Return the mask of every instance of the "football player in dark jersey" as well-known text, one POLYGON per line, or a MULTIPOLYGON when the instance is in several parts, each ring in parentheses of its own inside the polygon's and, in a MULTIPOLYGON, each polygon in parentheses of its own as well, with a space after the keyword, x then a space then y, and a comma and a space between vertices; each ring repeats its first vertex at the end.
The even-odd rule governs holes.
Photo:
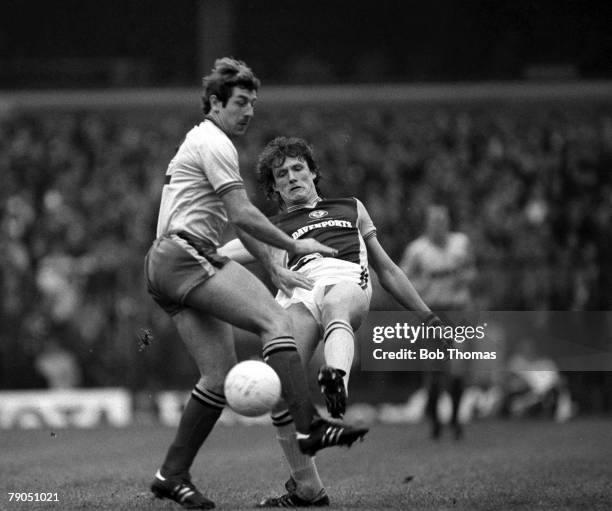
MULTIPOLYGON (((276 299, 290 314, 293 321, 295 338, 304 364, 310 360, 319 342, 323 339, 325 364, 319 370, 318 381, 331 417, 343 417, 346 405, 348 379, 354 356, 354 331, 359 327, 369 310, 371 287, 368 270, 369 264, 375 270, 384 289, 406 308, 421 313, 424 323, 435 324, 440 321, 422 300, 405 274, 391 259, 378 241, 376 229, 363 203, 356 198, 322 198, 317 185, 320 173, 309 144, 301 138, 278 137, 268 144, 259 157, 257 168, 258 178, 267 197, 278 201, 280 212, 270 220, 293 239, 312 238, 338 250, 334 257, 316 253, 301 256, 266 246, 260 246, 258 257, 263 258, 261 252, 267 251, 268 257, 311 280, 312 288, 280 286, 276 299)), ((302 454, 297 447, 292 417, 282 403, 272 416, 278 438, 291 468, 291 477, 286 486, 288 493, 280 497, 268 498, 260 503, 260 507, 319 506, 329 501, 317 472, 313 459, 302 454)), ((219 249, 221 253, 243 263, 253 259, 238 240, 234 240, 219 249)))

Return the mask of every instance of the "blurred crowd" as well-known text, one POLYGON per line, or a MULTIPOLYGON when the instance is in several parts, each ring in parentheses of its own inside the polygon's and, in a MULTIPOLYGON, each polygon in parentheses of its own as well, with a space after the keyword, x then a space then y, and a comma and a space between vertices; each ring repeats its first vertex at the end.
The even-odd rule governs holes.
MULTIPOLYGON (((479 104, 313 106, 296 108, 261 107, 249 133, 237 143, 249 195, 268 214, 274 209, 257 190, 253 171, 258 152, 271 138, 280 134, 302 136, 312 143, 323 173, 321 187, 325 195, 355 195, 365 203, 379 231, 381 242, 396 262, 409 242, 421 232, 424 208, 435 199, 450 207, 453 226, 471 237, 479 270, 474 290, 478 306, 484 310, 612 310, 612 103, 587 102, 566 104, 514 102, 479 104)), ((194 371, 184 354, 177 350, 169 323, 145 292, 142 275, 143 257, 154 236, 158 203, 167 164, 186 131, 200 120, 197 112, 120 110, 69 112, 13 113, 0 119, 0 170, 4 185, 0 190, 0 312, 3 327, 0 336, 0 388, 44 385, 33 359, 56 342, 75 355, 82 368, 81 384, 163 388, 180 383, 194 371), (147 353, 141 354, 136 338, 141 327, 151 327, 157 337, 147 353)))

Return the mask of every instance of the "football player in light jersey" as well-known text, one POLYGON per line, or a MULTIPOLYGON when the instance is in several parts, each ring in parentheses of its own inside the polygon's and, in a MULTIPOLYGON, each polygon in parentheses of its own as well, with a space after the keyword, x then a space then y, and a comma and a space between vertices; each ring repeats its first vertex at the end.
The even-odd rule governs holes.
MULTIPOLYGON (((426 210, 425 233, 408 245, 400 262, 400 266, 412 281, 422 297, 435 311, 470 311, 472 299, 470 286, 475 276, 474 262, 469 240, 465 233, 450 231, 450 222, 448 209, 444 205, 432 204, 426 210)), ((447 388, 451 398, 452 408, 450 424, 456 439, 461 438, 463 432, 458 414, 464 386, 465 362, 449 363, 445 371, 432 371, 427 374, 428 400, 426 412, 431 424, 431 435, 435 440, 441 435, 442 425, 438 410, 438 402, 442 391, 447 388)))
MULTIPOLYGON (((325 420, 318 416, 308 392, 307 381, 292 333, 291 320, 260 280, 239 264, 217 253, 220 237, 228 221, 234 225, 244 243, 256 253, 260 245, 252 245, 255 239, 299 255, 317 253, 332 255, 337 252, 313 239, 294 239, 273 225, 248 199, 239 170, 237 153, 230 137, 244 134, 253 115, 259 81, 244 63, 230 58, 216 60, 212 73, 203 80, 203 106, 205 120, 189 131, 168 167, 161 199, 156 238, 145 259, 145 273, 148 290, 156 301, 172 318, 181 337, 196 363, 201 375, 184 410, 176 435, 150 488, 157 497, 171 499, 189 509, 210 509, 215 504, 202 495, 191 482, 190 469, 195 456, 219 417, 224 406, 223 384, 227 372, 236 362, 232 325, 254 332, 262 338, 264 359, 279 375, 282 385, 282 395, 295 421, 297 434, 293 436, 300 453, 311 456, 324 447, 351 444, 367 432, 367 428, 354 428, 325 420)), ((288 284, 311 287, 309 280, 284 268, 276 267, 267 259, 263 262, 281 288, 288 284)))
MULTIPOLYGON (((298 349, 305 364, 310 360, 319 342, 323 339, 325 364, 319 371, 318 381, 331 417, 342 417, 346 404, 348 379, 354 356, 354 331, 359 328, 369 309, 371 294, 368 264, 375 270, 384 289, 408 309, 420 312, 426 325, 436 325, 441 323, 419 296, 406 276, 387 254, 378 241, 376 229, 364 205, 356 198, 321 198, 317 185, 320 175, 311 147, 301 138, 278 137, 269 143, 260 155, 257 166, 258 178, 268 198, 277 200, 281 211, 270 220, 294 239, 315 239, 338 250, 334 257, 318 252, 301 256, 269 248, 270 258, 285 261, 290 269, 312 279, 314 286, 310 289, 298 287, 279 291, 276 300, 291 314, 298 349)), ((313 459, 303 455, 296 446, 292 413, 281 405, 272 416, 277 436, 291 469, 291 476, 286 486, 288 492, 282 496, 265 499, 259 507, 323 506, 329 503, 313 459)), ((238 240, 234 240, 220 248, 219 252, 243 262, 253 259, 238 240)))

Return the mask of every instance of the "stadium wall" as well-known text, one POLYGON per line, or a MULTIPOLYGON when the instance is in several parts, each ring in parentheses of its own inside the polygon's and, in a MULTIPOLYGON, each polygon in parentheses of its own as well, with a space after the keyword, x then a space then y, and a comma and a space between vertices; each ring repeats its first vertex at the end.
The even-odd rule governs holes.
MULTIPOLYGON (((259 95, 259 102, 266 107, 309 104, 332 105, 359 103, 442 102, 519 101, 545 101, 606 100, 612 98, 612 80, 554 83, 496 82, 406 85, 402 84, 330 86, 275 86, 263 87, 259 95)), ((175 88, 153 89, 79 90, 35 91, 19 91, 0 94, 0 111, 54 109, 122 108, 152 107, 161 108, 187 108, 198 107, 199 88, 175 88)))
MULTIPOLYGON (((107 426, 121 428, 136 424, 160 424, 164 426, 174 427, 178 425, 183 408, 190 395, 190 391, 161 391, 153 393, 133 393, 121 388, 108 388, 86 389, 69 389, 0 391, 0 430, 17 429, 49 429, 53 431, 68 428, 90 429, 107 426)), ((349 421, 370 424, 413 424, 423 421, 427 397, 425 391, 421 389, 399 403, 381 402, 373 404, 361 402, 347 406, 346 417, 349 421)), ((467 389, 460 411, 461 422, 467 422, 492 416, 497 408, 500 396, 496 389, 481 389, 474 386, 467 389)), ((244 417, 225 407, 219 422, 223 426, 272 424, 269 413, 256 417, 244 417)), ((446 423, 450 418, 451 410, 450 396, 443 394, 440 406, 442 418, 446 423)), ((563 412, 555 420, 562 422, 570 418, 571 413, 563 412)), ((324 408, 320 405, 320 413, 325 414, 324 408)))

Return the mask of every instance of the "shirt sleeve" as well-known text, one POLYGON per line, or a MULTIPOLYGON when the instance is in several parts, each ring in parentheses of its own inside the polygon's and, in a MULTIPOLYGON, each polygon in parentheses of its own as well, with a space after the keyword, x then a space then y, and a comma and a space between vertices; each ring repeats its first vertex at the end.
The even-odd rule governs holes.
POLYGON ((220 196, 236 188, 244 188, 244 183, 239 171, 238 155, 236 149, 231 141, 226 137, 218 136, 209 145, 200 147, 200 152, 203 162, 204 173, 215 191, 220 196))
POLYGON ((357 206, 357 227, 362 237, 366 241, 372 237, 376 236, 377 232, 376 228, 370 216, 362 202, 358 199, 355 199, 357 206))

